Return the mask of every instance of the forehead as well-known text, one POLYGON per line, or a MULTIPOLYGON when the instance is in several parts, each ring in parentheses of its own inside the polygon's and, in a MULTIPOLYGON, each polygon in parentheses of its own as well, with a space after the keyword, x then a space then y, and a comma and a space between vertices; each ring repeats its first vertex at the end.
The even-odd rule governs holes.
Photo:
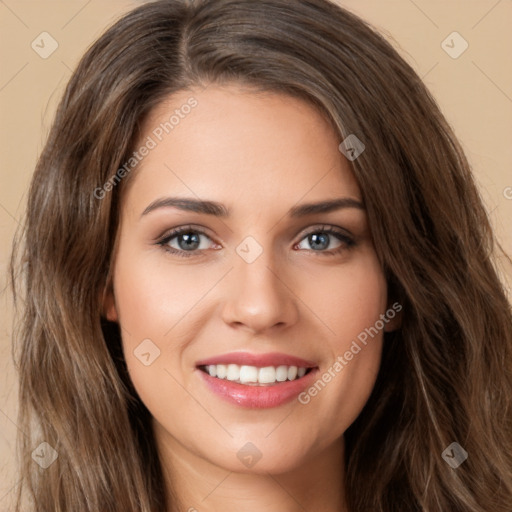
POLYGON ((277 206, 281 204, 286 208, 299 201, 330 198, 342 195, 360 199, 360 190, 348 162, 338 150, 340 138, 320 112, 308 102, 283 94, 249 91, 234 85, 221 87, 210 84, 206 89, 182 91, 171 96, 154 108, 144 123, 138 146, 151 146, 137 166, 125 200, 130 203, 149 202, 162 195, 171 194, 213 199, 230 204, 237 203, 248 207, 277 206))

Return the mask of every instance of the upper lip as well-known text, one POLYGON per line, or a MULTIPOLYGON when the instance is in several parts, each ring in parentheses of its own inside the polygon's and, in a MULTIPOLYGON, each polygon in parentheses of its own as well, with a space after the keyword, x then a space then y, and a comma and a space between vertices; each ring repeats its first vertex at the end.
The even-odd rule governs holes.
POLYGON ((316 363, 291 355, 278 352, 259 354, 244 352, 234 352, 216 356, 196 362, 196 367, 209 365, 226 364, 232 364, 261 367, 286 365, 287 366, 294 366, 308 368, 312 368, 316 367, 316 363))

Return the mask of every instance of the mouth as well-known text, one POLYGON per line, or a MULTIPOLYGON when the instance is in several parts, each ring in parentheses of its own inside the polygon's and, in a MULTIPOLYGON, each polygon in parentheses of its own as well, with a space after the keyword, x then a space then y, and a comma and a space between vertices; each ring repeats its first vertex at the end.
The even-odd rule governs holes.
POLYGON ((294 356, 276 353, 262 354, 254 354, 237 352, 220 356, 197 362, 196 370, 209 391, 232 404, 246 408, 259 409, 276 407, 292 400, 313 383, 319 368, 314 362, 305 360, 294 356))
POLYGON ((232 364, 218 364, 202 365, 197 368, 210 376, 217 379, 224 380, 247 386, 274 386, 284 382, 299 380, 311 372, 315 368, 309 367, 289 365, 269 366, 261 367, 245 365, 232 364))

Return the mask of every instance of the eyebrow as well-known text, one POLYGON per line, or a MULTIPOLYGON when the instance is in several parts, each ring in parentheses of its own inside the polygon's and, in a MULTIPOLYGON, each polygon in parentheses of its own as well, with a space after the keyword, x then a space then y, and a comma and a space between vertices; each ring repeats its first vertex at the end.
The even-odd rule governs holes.
MULTIPOLYGON (((168 197, 156 199, 146 207, 140 217, 144 216, 157 209, 174 207, 182 210, 205 214, 224 218, 229 217, 230 213, 228 209, 221 203, 213 201, 190 198, 168 197)), ((307 203, 293 207, 289 210, 288 215, 293 218, 297 218, 320 213, 326 213, 341 209, 350 208, 354 208, 364 210, 364 205, 358 200, 348 197, 346 198, 338 198, 312 203, 307 203)))

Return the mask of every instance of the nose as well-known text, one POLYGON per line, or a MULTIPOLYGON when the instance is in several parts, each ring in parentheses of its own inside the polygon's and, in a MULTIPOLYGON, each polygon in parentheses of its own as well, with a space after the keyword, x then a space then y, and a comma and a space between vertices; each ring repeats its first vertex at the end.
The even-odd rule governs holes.
POLYGON ((271 251, 265 250, 256 260, 251 263, 246 262, 235 253, 234 269, 230 273, 228 290, 222 314, 224 322, 233 327, 244 328, 255 333, 261 333, 274 328, 284 328, 297 322, 298 317, 297 298, 290 287, 292 283, 286 282, 286 272, 276 271, 271 251))

